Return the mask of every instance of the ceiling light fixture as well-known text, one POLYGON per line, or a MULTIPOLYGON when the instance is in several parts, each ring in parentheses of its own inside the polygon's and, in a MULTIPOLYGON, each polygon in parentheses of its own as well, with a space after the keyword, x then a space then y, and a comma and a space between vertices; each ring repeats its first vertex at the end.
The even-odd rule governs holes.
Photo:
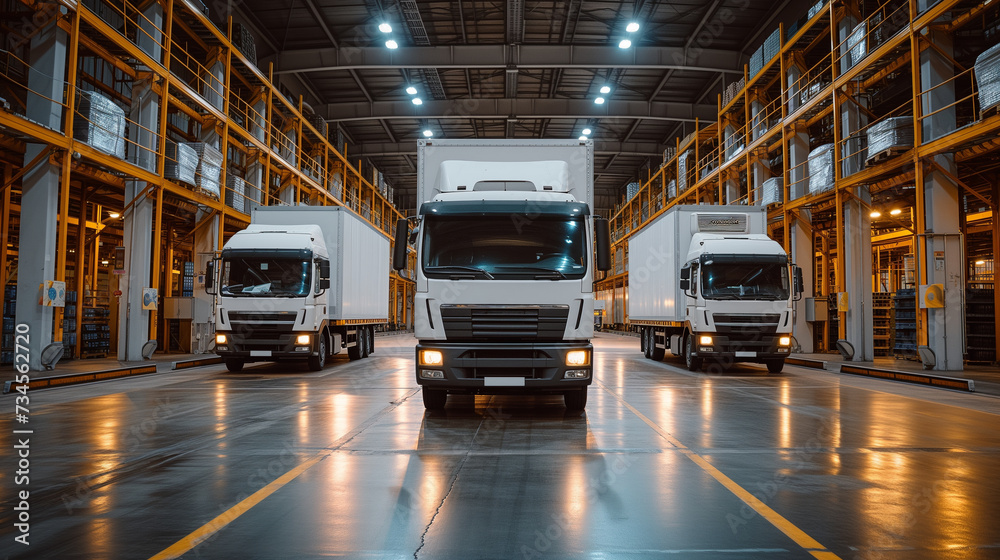
POLYGON ((983 260, 978 260, 974 263, 978 266, 980 266, 985 265, 985 261, 983 260))
POLYGON ((413 95, 417 94, 417 89, 412 86, 408 86, 405 91, 409 94, 413 95))
POLYGON ((384 22, 380 24, 378 28, 381 32, 386 33, 390 33, 392 30, 392 26, 388 23, 384 22))
POLYGON ((108 265, 109 263, 109 261, 107 260, 102 260, 101 263, 103 265, 108 265))
POLYGON ((601 97, 597 97, 596 99, 595 97, 594 103, 600 105, 600 104, 604 104, 605 100, 605 98, 601 97))
POLYGON ((630 33, 633 33, 639 30, 640 26, 637 22, 631 22, 626 26, 626 31, 630 33))
POLYGON ((109 218, 113 219, 117 219, 120 217, 120 213, 116 212, 110 212, 109 214, 109 218))
POLYGON ((900 209, 894 209, 890 211, 890 215, 895 216, 896 216, 902 213, 902 210, 900 209))
POLYGON ((606 94, 610 93, 611 89, 610 86, 606 85, 600 88, 600 93, 605 94, 606 94))
POLYGON ((423 135, 426 137, 431 137, 433 136, 433 132, 432 131, 428 129, 423 131, 423 135))
POLYGON ((877 218, 881 217, 881 213, 879 211, 875 210, 870 213, 870 217, 873 218, 877 218))
POLYGON ((398 43, 391 39, 386 41, 385 46, 390 49, 397 49, 398 47, 398 43))
POLYGON ((628 39, 625 39, 621 40, 618 46, 622 49, 627 49, 631 46, 632 42, 628 39))
POLYGON ((412 103, 415 105, 422 105, 422 103, 423 103, 421 98, 417 97, 412 99, 412 103))
POLYGON ((582 130, 582 134, 585 135, 589 135, 592 133, 592 129, 588 128, 586 128, 582 130))
POLYGON ((580 136, 579 139, 581 141, 585 141, 589 138, 586 136, 580 136))

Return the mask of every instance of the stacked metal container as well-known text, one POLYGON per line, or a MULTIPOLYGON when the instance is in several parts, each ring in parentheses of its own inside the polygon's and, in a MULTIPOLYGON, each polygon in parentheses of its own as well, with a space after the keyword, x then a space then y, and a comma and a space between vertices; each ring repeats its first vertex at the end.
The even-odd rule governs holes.
POLYGON ((191 185, 195 185, 196 181, 195 177, 199 159, 197 154, 193 148, 186 144, 173 142, 168 140, 166 143, 166 148, 164 174, 165 178, 172 180, 182 182, 191 185))
POLYGON ((813 194, 826 191, 833 188, 835 179, 833 162, 834 156, 834 144, 825 144, 811 151, 808 157, 808 173, 809 171, 808 193, 813 194))
POLYGON ((626 200, 630 200, 638 193, 641 188, 641 184, 637 182, 632 182, 627 185, 627 189, 626 200))
POLYGON ((668 182, 667 191, 668 199, 674 199, 677 195, 677 180, 672 180, 668 182))
POLYGON ((845 56, 847 56, 847 68, 855 66, 868 54, 867 43, 867 23, 863 21, 857 25, 848 37, 846 43, 847 52, 845 56))
POLYGON ((910 115, 885 119, 870 126, 867 131, 867 161, 886 151, 896 149, 907 149, 914 146, 914 136, 913 119, 910 115))
POLYGON ((235 46, 256 66, 257 64, 257 57, 254 39, 247 28, 238 22, 235 22, 233 30, 234 35, 233 40, 235 46))
POLYGON ((222 154, 214 146, 204 143, 192 143, 187 145, 194 150, 199 158, 198 165, 196 171, 196 186, 219 199, 221 190, 219 182, 221 174, 222 154))
POLYGON ((975 65, 975 72, 979 94, 980 111, 986 111, 1000 105, 1000 43, 985 51, 977 57, 975 65))
POLYGON ((78 114, 74 120, 74 138, 88 144, 96 149, 124 160, 125 154, 125 111, 110 99, 96 92, 80 91, 77 106, 78 114))
POLYGON ((763 45, 763 58, 762 62, 765 64, 772 60, 779 53, 781 45, 780 33, 780 29, 775 29, 766 39, 763 45))

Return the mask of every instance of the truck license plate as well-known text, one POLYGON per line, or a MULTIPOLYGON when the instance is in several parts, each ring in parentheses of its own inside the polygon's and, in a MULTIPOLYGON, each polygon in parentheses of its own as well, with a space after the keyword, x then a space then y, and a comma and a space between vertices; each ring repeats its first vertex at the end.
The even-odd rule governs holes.
POLYGON ((735 353, 735 357, 739 358, 748 357, 754 357, 758 356, 756 352, 746 351, 736 351, 735 353))
POLYGON ((525 378, 521 377, 484 377, 484 386, 501 387, 523 387, 525 384, 525 378))
POLYGON ((261 350, 250 350, 250 357, 269 357, 273 354, 271 351, 261 350))

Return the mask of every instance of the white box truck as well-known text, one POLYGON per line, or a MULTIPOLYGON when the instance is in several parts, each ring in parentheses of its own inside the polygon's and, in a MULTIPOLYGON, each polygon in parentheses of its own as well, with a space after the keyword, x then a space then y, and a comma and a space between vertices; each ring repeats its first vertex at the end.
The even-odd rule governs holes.
POLYGON ((345 207, 278 206, 272 207, 257 206, 251 209, 251 225, 231 236, 208 271, 207 285, 215 296, 216 351, 231 372, 239 372, 245 363, 261 361, 305 360, 312 371, 323 369, 327 357, 346 348, 351 359, 363 358, 372 352, 375 326, 387 323, 390 253, 388 237, 345 207))
MULTIPOLYGON (((418 140, 417 226, 409 239, 417 248, 415 309, 416 377, 427 409, 443 408, 448 394, 550 393, 563 395, 568 409, 584 409, 593 374, 593 283, 596 270, 610 270, 608 223, 593 216, 593 144, 591 140, 418 140)), ((398 221, 394 268, 405 268, 408 220, 398 221)))
POLYGON ((740 361, 764 363, 772 374, 780 372, 791 348, 792 302, 801 296, 801 269, 790 264, 782 246, 766 235, 766 209, 758 206, 677 205, 669 209, 632 235, 628 241, 629 273, 627 302, 628 324, 640 327, 641 349, 647 358, 661 360, 668 348, 676 356, 683 355, 688 370, 699 370, 708 359, 724 364, 740 361))

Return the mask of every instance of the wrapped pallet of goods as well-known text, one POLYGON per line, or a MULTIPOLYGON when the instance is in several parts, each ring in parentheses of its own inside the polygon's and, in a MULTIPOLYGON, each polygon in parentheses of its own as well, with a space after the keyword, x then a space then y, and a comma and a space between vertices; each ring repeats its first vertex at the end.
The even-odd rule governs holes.
POLYGON ((827 191, 833 188, 835 179, 833 162, 834 150, 834 144, 825 144, 811 151, 808 157, 808 170, 809 172, 808 193, 811 194, 827 191))
POLYGON ((867 45, 867 26, 864 21, 857 25, 848 37, 846 42, 847 54, 847 66, 852 67, 858 64, 868 54, 867 45))
POLYGON ((222 154, 214 146, 204 143, 191 143, 187 145, 195 151, 199 159, 198 166, 196 170, 195 184, 200 189, 217 199, 220 198, 220 185, 219 183, 221 174, 222 154))
POLYGON ((762 192, 759 204, 765 206, 783 201, 783 177, 773 177, 764 181, 762 188, 762 192))
POLYGON ((225 204, 231 208, 240 212, 249 213, 249 205, 247 204, 246 189, 246 184, 244 180, 231 173, 227 173, 227 188, 225 196, 225 204))
POLYGON ((125 126, 126 122, 124 110, 110 99, 96 92, 80 91, 77 103, 77 115, 73 123, 74 139, 85 143, 100 151, 121 159, 125 159, 125 126))
POLYGON ((1000 104, 1000 43, 985 51, 977 57, 975 65, 975 72, 979 94, 980 111, 984 113, 992 110, 1000 104))
POLYGON ((914 137, 913 118, 909 116, 887 118, 870 126, 867 131, 867 161, 872 162, 908 150, 914 146, 914 137))
POLYGON ((678 158, 678 168, 677 185, 681 192, 687 189, 687 179, 688 167, 690 167, 690 160, 693 156, 693 152, 689 150, 681 154, 678 158))
POLYGON ((780 50, 780 29, 775 29, 768 37, 765 41, 763 47, 763 64, 766 64, 776 57, 780 50))
POLYGON ((197 153, 189 145, 182 143, 178 143, 167 140, 166 146, 164 174, 165 178, 190 185, 196 185, 196 172, 199 160, 197 153))
POLYGON ((668 199, 676 198, 677 194, 677 181, 673 179, 669 181, 667 188, 668 199))
POLYGON ((234 22, 233 33, 234 33, 233 42, 237 49, 244 54, 253 65, 257 67, 257 57, 254 38, 246 27, 238 22, 234 22))

